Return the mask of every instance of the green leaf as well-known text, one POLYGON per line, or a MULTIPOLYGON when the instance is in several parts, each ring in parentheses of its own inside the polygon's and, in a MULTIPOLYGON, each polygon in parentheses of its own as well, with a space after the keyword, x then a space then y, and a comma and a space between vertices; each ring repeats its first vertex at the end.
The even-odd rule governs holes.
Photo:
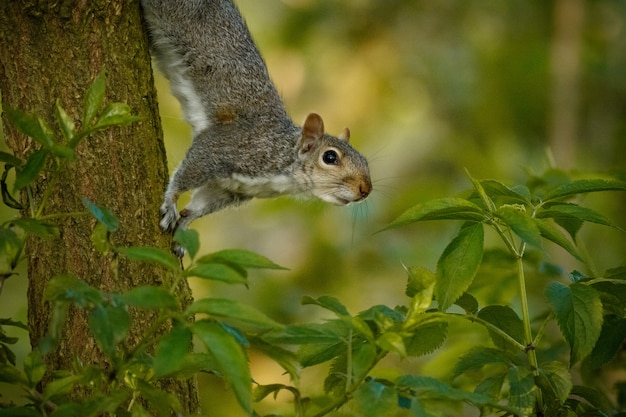
POLYGON ((116 248, 117 251, 131 260, 144 261, 162 265, 173 271, 180 271, 180 263, 178 258, 171 253, 162 249, 153 247, 124 247, 122 248, 116 248))
POLYGON ((76 158, 76 154, 74 149, 64 145, 60 144, 56 144, 51 147, 50 152, 51 150, 52 154, 60 158, 67 159, 74 159, 76 158))
POLYGON ((9 190, 7 182, 7 177, 10 169, 14 169, 11 165, 7 164, 0 180, 0 189, 2 197, 4 204, 11 208, 19 210, 23 209, 22 204, 12 196, 9 190))
POLYGON ((424 291, 432 288, 436 281, 436 274, 426 268, 420 267, 404 267, 408 275, 408 280, 405 292, 407 296, 412 298, 424 291))
POLYGON ((26 377, 17 369, 13 366, 5 363, 0 363, 0 382, 4 382, 9 384, 18 385, 27 383, 26 377))
POLYGON ((302 368, 294 352, 288 350, 272 344, 265 342, 260 337, 248 336, 248 339, 254 350, 265 355, 281 366, 286 371, 287 371, 292 381, 299 381, 301 369, 302 368))
POLYGON ((570 366, 590 354, 600 335, 603 320, 602 313, 602 304, 598 292, 592 287, 579 283, 574 283, 568 286, 558 282, 550 282, 546 288, 546 296, 555 313, 561 332, 571 348, 570 366))
POLYGON ((416 398, 436 399, 458 401, 466 401, 478 405, 486 405, 490 403, 491 399, 483 394, 468 392, 455 388, 442 381, 431 377, 423 376, 404 375, 397 378, 395 382, 399 390, 409 389, 413 392, 416 398))
POLYGON ((398 354, 402 358, 406 357, 407 353, 403 338, 398 332, 389 331, 384 333, 376 340, 376 344, 381 348, 389 352, 394 352, 398 354))
POLYGON ((566 366, 562 362, 556 361, 541 364, 539 371, 538 385, 541 387, 544 394, 549 391, 555 399, 562 405, 568 397, 573 387, 572 377, 566 366))
POLYGON ((579 194, 603 191, 615 191, 626 190, 626 182, 613 179, 583 179, 581 180, 577 180, 558 186, 548 191, 545 196, 544 201, 548 201, 579 194))
POLYGON ((502 183, 494 180, 481 180, 480 184, 487 195, 493 199, 500 198, 509 203, 530 204, 529 198, 530 194, 529 190, 525 187, 518 188, 517 190, 509 187, 502 183))
POLYGON ((488 196, 483 187, 482 183, 476 179, 472 177, 468 170, 466 168, 466 173, 474 186, 475 189, 484 205, 489 212, 493 212, 496 208, 494 203, 492 199, 488 196))
POLYGON ((385 415, 391 415, 397 408, 396 404, 397 400, 397 394, 395 389, 389 384, 385 384, 374 378, 370 378, 360 385, 354 394, 354 398, 358 411, 358 415, 362 417, 377 417, 385 415))
POLYGON ((182 229, 180 228, 176 230, 173 238, 174 242, 180 244, 187 252, 192 260, 194 259, 199 249, 200 245, 199 239, 198 232, 192 229, 182 229))
POLYGON ((49 281, 44 291, 44 299, 47 301, 70 301, 75 303, 80 307, 86 307, 92 304, 100 304, 103 300, 103 296, 99 290, 91 286, 84 281, 70 274, 58 274, 49 281))
POLYGON ((27 186, 37 177, 44 167, 48 153, 46 149, 41 149, 34 152, 28 159, 21 170, 17 171, 14 184, 14 190, 21 190, 27 186))
POLYGON ((109 242, 109 232, 104 224, 100 222, 97 222, 94 227, 90 236, 90 240, 97 251, 103 254, 107 254, 112 248, 112 246, 109 242))
MULTIPOLYGON (((485 307, 478 312, 478 317, 493 325, 503 331, 521 344, 524 345, 524 338, 523 323, 514 310, 507 306, 492 305, 485 307)), ((511 343, 494 331, 487 327, 490 336, 494 344, 501 349, 512 349, 517 350, 517 347, 511 345, 511 343)))
POLYGON ((153 365, 156 379, 180 371, 186 356, 190 351, 191 347, 192 333, 185 325, 176 322, 170 332, 162 337, 156 349, 153 365))
POLYGON ((284 327, 283 329, 275 330, 263 336, 263 339, 273 343, 278 343, 298 345, 303 344, 324 344, 328 345, 343 341, 350 329, 349 324, 341 320, 332 320, 322 324, 313 323, 302 325, 292 325, 284 327))
POLYGON ((105 77, 105 71, 102 70, 87 90, 82 121, 83 129, 88 129, 90 126, 93 119, 101 107, 104 100, 106 84, 105 77))
POLYGON ((317 305, 330 311, 334 313, 340 317, 351 317, 348 311, 346 308, 337 298, 329 296, 322 296, 316 299, 309 296, 303 296, 301 301, 302 305, 317 305))
POLYGON ((97 205, 86 198, 82 197, 81 199, 83 203, 93 216, 99 221, 106 227, 108 231, 113 232, 117 231, 119 227, 119 221, 115 215, 106 207, 102 207, 97 205))
POLYGON ((542 219, 535 218, 533 220, 540 232, 543 237, 553 242, 560 246, 577 259, 582 261, 582 258, 575 247, 559 229, 547 221, 542 219))
POLYGON ((479 307, 478 301, 470 293, 464 292, 458 300, 456 300, 455 304, 462 308, 468 314, 474 314, 478 311, 479 307))
POLYGON ((35 408, 31 406, 21 406, 17 407, 4 408, 0 409, 0 417, 41 417, 41 414, 35 410, 35 408))
POLYGON ((574 240, 579 227, 575 227, 571 229, 565 226, 572 224, 582 224, 582 222, 590 222, 619 229, 616 225, 603 215, 594 210, 574 204, 562 203, 548 204, 542 207, 537 213, 537 218, 552 218, 560 225, 565 228, 574 240))
POLYGON ((43 400, 46 401, 51 399, 56 396, 69 394, 72 391, 76 384, 80 382, 81 378, 79 375, 72 375, 62 378, 56 379, 46 384, 43 394, 43 400))
POLYGON ((202 320, 195 323, 191 326, 193 332, 205 345, 209 353, 213 356, 218 370, 232 388, 239 403, 244 410, 249 413, 252 411, 251 401, 252 395, 252 381, 246 355, 242 347, 231 334, 216 322, 202 320))
POLYGON ((502 365, 508 368, 516 364, 516 361, 512 354, 508 352, 493 348, 481 347, 480 346, 474 348, 467 353, 460 357, 453 370, 453 377, 456 377, 466 372, 480 369, 486 365, 502 365))
POLYGON ((485 218, 485 213, 483 209, 467 200, 459 198, 443 198, 433 200, 419 204, 407 210, 382 230, 385 230, 409 224, 419 221, 434 220, 460 220, 482 222, 485 218))
MULTIPOLYGON (((151 407, 155 409, 160 417, 169 417, 173 415, 182 415, 182 407, 179 400, 175 395, 159 389, 148 383, 138 378, 137 383, 137 387, 142 396, 151 407)), ((135 414, 133 411, 133 417, 135 414)))
POLYGON ((3 109, 4 113, 11 124, 17 128, 20 132, 30 137, 38 142, 46 148, 51 148, 55 143, 53 133, 44 120, 39 115, 30 115, 20 110, 7 107, 3 109))
POLYGON ((57 99, 55 105, 55 115, 58 123, 67 143, 68 143, 73 139, 76 130, 74 120, 69 116, 65 110, 61 105, 59 99, 57 99))
POLYGON ((176 309, 180 306, 175 296, 170 293, 165 289, 161 287, 149 286, 138 286, 120 295, 119 298, 121 302, 127 305, 139 308, 154 309, 176 309))
POLYGON ((125 103, 114 102, 116 103, 111 103, 106 106, 101 115, 94 126, 94 129, 99 129, 112 126, 127 125, 142 118, 131 114, 131 108, 125 103))
MULTIPOLYGON (((626 338, 626 318, 618 318, 614 316, 605 316, 600 335, 590 355, 587 362, 592 369, 597 369, 612 360, 620 350, 626 338)), ((623 303, 623 298, 621 302, 623 303)))
POLYGON ((183 272, 186 277, 196 277, 200 278, 220 281, 231 284, 247 284, 247 280, 245 276, 241 275, 240 271, 228 265, 217 263, 200 263, 199 261, 193 266, 183 272))
POLYGON ((445 249, 438 261, 437 268, 437 281, 435 285, 435 296, 439 304, 439 310, 445 311, 465 292, 472 282, 475 276, 482 259, 483 249, 484 232, 482 222, 469 225, 465 225, 445 249))
POLYGON ((20 168, 22 165, 22 161, 18 158, 11 154, 6 152, 0 151, 0 162, 4 163, 13 167, 20 168))
POLYGON ((20 239, 14 231, 5 227, 0 227, 0 271, 10 271, 16 266, 25 243, 23 239, 20 239))
POLYGON ((34 388, 42 379, 46 371, 46 366, 38 349, 34 349, 25 357, 23 366, 26 377, 30 388, 34 388))
POLYGON ((495 214, 506 223, 511 229, 517 235, 525 242, 538 248, 542 248, 542 242, 540 230, 527 212, 525 206, 521 205, 505 205, 498 208, 495 214))
POLYGON ((32 218, 22 217, 16 219, 12 221, 13 225, 17 226, 27 233, 44 238, 51 237, 59 237, 59 230, 57 226, 45 223, 39 220, 34 219, 32 218))
POLYGON ((420 356, 432 353, 442 345, 446 338, 448 333, 448 323, 444 319, 438 318, 431 318, 427 313, 420 316, 422 320, 416 323, 411 329, 411 337, 405 337, 404 344, 406 348, 406 354, 409 356, 420 356))
POLYGON ((89 314, 89 327, 94 337, 99 348, 110 358, 116 358, 116 345, 125 338, 127 332, 130 326, 130 318, 124 306, 106 306, 97 306, 93 308, 89 314))
POLYGON ((205 298, 196 301, 189 306, 185 312, 186 316, 197 314, 199 313, 206 314, 210 317, 246 331, 259 332, 282 328, 283 326, 251 306, 243 304, 231 299, 213 298, 205 298))
POLYGON ((246 268, 267 269, 273 269, 284 270, 285 268, 276 264, 267 258, 263 256, 250 251, 238 249, 228 249, 204 256, 198 260, 198 263, 215 262, 239 265, 246 268))
POLYGON ((521 367, 511 367, 508 372, 507 376, 509 383, 509 406, 521 411, 520 415, 531 415, 535 407, 537 391, 533 375, 527 368, 521 367))

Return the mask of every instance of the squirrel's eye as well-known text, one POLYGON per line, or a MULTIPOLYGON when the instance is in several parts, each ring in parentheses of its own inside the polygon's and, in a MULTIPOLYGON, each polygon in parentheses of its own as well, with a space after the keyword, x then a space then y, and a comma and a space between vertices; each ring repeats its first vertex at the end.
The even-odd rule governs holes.
POLYGON ((339 160, 339 158, 337 154, 334 150, 328 150, 323 153, 322 158, 323 162, 328 165, 337 165, 339 160))

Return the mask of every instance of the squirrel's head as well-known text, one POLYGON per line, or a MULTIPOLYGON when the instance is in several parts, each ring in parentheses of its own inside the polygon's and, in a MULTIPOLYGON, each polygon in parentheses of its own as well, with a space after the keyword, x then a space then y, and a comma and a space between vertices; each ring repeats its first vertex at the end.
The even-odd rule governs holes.
POLYGON ((325 134, 323 120, 319 115, 312 113, 307 116, 302 128, 302 133, 297 145, 298 157, 302 163, 302 173, 311 187, 311 193, 324 201, 338 205, 345 205, 363 200, 372 192, 372 187, 367 160, 349 144, 350 132, 346 127, 338 137, 325 134))

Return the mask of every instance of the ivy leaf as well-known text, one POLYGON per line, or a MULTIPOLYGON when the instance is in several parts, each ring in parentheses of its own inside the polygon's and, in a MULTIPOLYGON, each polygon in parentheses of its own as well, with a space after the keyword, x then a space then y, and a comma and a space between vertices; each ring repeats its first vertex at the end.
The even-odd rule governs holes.
POLYGON ((158 378, 175 373, 181 370, 186 355, 190 352, 192 336, 191 331, 184 325, 180 323, 175 323, 169 333, 162 337, 157 346, 153 363, 155 375, 158 378))
POLYGON ((84 130, 89 128, 94 117, 97 113, 102 105, 105 95, 106 82, 105 77, 105 71, 102 70, 87 90, 82 121, 84 130))
POLYGON ((386 227, 382 229, 382 231, 420 221, 433 220, 460 220, 482 222, 485 218, 484 210, 475 204, 465 199, 459 198, 443 198, 433 200, 419 204, 407 210, 386 227))
POLYGON ((544 201, 548 201, 579 194, 603 191, 615 191, 626 190, 626 182, 613 179, 583 179, 581 180, 576 180, 556 187, 548 191, 545 196, 544 201))
MULTIPOLYGON (((485 307, 478 312, 478 317, 493 325, 503 331, 521 344, 524 344, 523 322, 513 310, 507 306, 492 305, 485 307)), ((503 337, 491 329, 487 328, 494 345, 502 349, 512 349, 517 350, 517 347, 513 346, 503 337)))
POLYGON ((599 294, 593 287, 578 283, 574 283, 568 286, 558 282, 550 282, 546 288, 546 297, 555 312, 561 332, 568 343, 571 351, 570 366, 590 354, 600 335, 603 318, 602 313, 602 305, 599 294))
POLYGON ((202 320, 192 324, 191 328, 193 333, 201 340, 215 361, 217 369, 227 382, 232 388, 239 403, 246 412, 251 413, 252 409, 251 401, 252 397, 252 381, 246 355, 242 347, 230 333, 219 324, 211 321, 202 320))
POLYGON ((235 327, 250 331, 262 332, 274 329, 279 329, 284 327, 263 313, 251 306, 243 304, 231 299, 213 298, 205 298, 193 302, 187 309, 184 314, 188 316, 200 313, 206 314, 210 317, 226 323, 235 327))
POLYGON ((128 258, 128 259, 156 263, 164 266, 173 271, 180 271, 180 266, 179 259, 169 252, 159 248, 151 247, 122 247, 115 250, 128 258))
POLYGON ((503 205, 496 210, 496 215, 506 223, 511 229, 517 235, 525 242, 538 248, 542 248, 542 242, 540 230, 526 211, 525 206, 519 205, 503 205))
POLYGON ((21 190, 30 184, 39 174, 42 170, 45 164, 48 151, 44 149, 39 149, 29 156, 29 157, 22 169, 16 172, 14 186, 14 190, 21 190))
POLYGON ((106 207, 102 207, 92 202, 88 198, 82 197, 81 199, 84 205, 95 218, 105 226, 108 231, 113 232, 117 231, 119 227, 119 221, 115 215, 106 207))
POLYGON ((438 261, 437 268, 437 281, 435 285, 435 296, 439 304, 439 309, 443 311, 447 310, 467 289, 473 280, 477 272, 482 259, 483 250, 484 232, 482 223, 474 223, 476 224, 465 225, 445 249, 438 261))

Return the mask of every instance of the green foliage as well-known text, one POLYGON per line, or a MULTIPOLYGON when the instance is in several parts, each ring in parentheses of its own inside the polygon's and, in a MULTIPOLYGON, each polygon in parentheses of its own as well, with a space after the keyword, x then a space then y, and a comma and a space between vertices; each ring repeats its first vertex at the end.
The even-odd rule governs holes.
MULTIPOLYGON (((334 296, 302 297, 302 304, 325 311, 332 318, 319 322, 283 325, 256 308, 231 298, 203 297, 183 308, 174 294, 181 280, 192 278, 248 286, 249 269, 284 269, 262 255, 234 248, 201 255, 196 231, 177 231, 174 239, 190 255, 186 265, 169 252, 153 247, 117 247, 108 238, 121 226, 109 209, 83 198, 87 213, 98 220, 91 237, 95 250, 117 257, 159 265, 175 278, 166 285, 134 287, 124 292, 105 292, 70 274, 58 274, 50 280, 43 294, 52 307, 48 336, 19 365, 11 348, 17 338, 6 336, 3 327, 27 327, 10 319, 0 319, 0 383, 18 386, 25 392, 26 406, 0 408, 0 415, 48 416, 147 415, 166 416, 183 413, 180 400, 160 387, 163 380, 212 373, 222 379, 246 414, 257 415, 255 403, 284 390, 293 397, 293 415, 310 417, 330 415, 349 402, 357 416, 385 416, 404 412, 414 416, 447 415, 443 410, 469 404, 485 415, 610 415, 620 408, 590 386, 573 384, 572 366, 595 369, 610 361, 622 347, 626 336, 626 268, 615 268, 598 277, 572 271, 571 282, 554 281, 554 274, 542 274, 540 257, 549 240, 583 262, 584 256, 578 245, 579 231, 585 222, 616 228, 609 218, 572 200, 579 195, 602 191, 626 190, 625 182, 611 179, 565 179, 556 184, 536 178, 524 185, 509 187, 499 181, 470 179, 473 188, 461 197, 435 199, 407 209, 386 230, 428 220, 461 221, 460 229, 445 247, 433 270, 407 265, 406 303, 393 307, 378 304, 356 314, 334 296), (382 371, 380 361, 389 355, 404 358, 425 356, 443 347, 457 321, 478 324, 484 331, 483 342, 461 353, 446 380, 399 371, 382 371), (77 364, 71 369, 48 369, 44 358, 61 340, 70 305, 85 312, 91 334, 107 365, 77 364), (504 269, 507 274, 490 276, 496 286, 515 276, 519 310, 507 305, 483 305, 473 286, 479 273, 504 269), (250 349, 265 355, 282 367, 294 383, 256 384, 248 363, 250 349), (321 366, 328 370, 323 383, 323 393, 307 393, 308 385, 300 383, 302 368, 321 366), (535 303, 531 314, 526 292, 529 271, 545 281, 545 303, 535 303), (131 343, 130 331, 135 325, 137 310, 153 312, 154 321, 131 343), (491 229, 503 244, 498 250, 485 249, 486 229, 491 229), (545 328, 555 320, 563 337, 556 341, 545 338, 545 328), (569 359, 554 353, 562 343, 569 347, 569 359)), ((104 105, 104 78, 102 73, 87 91, 81 132, 58 103, 55 108, 60 137, 39 117, 9 109, 9 118, 21 132, 32 136, 41 147, 26 161, 0 153, 6 171, 16 169, 16 190, 27 190, 45 169, 54 178, 65 163, 70 163, 81 140, 100 128, 136 121, 123 103, 104 105)), ((60 236, 52 216, 41 217, 46 198, 37 208, 27 199, 29 216, 2 223, 2 279, 9 277, 22 252, 26 236, 53 239, 60 236)), ((10 207, 22 206, 9 192, 5 174, 2 181, 3 200, 10 207)))

